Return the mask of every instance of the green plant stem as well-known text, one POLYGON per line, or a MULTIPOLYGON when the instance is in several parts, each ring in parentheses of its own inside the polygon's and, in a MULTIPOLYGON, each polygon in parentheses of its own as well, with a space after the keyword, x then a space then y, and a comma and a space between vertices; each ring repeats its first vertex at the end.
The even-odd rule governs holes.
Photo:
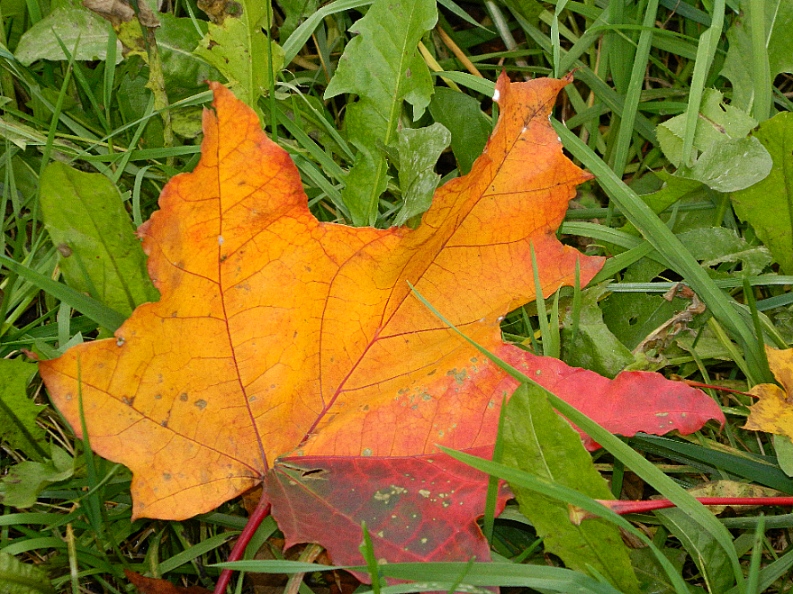
MULTIPOLYGON (((154 107, 160 114, 163 121, 163 146, 167 148, 172 147, 174 142, 173 130, 164 74, 158 47, 153 29, 141 25, 146 40, 149 66, 149 77, 146 87, 152 91, 154 98, 154 107)), ((166 160, 168 168, 173 166, 173 156, 169 156, 166 160)))
POLYGON ((750 11, 751 39, 752 54, 751 58, 752 68, 752 79, 754 90, 754 101, 752 107, 752 114, 758 122, 762 122, 770 117, 772 105, 772 83, 767 48, 767 34, 765 30, 765 0, 749 0, 750 11))

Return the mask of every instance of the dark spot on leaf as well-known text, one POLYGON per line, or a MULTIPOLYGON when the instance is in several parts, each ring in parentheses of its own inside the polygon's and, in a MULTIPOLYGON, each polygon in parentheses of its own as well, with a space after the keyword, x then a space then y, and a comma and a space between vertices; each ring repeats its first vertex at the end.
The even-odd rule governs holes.
POLYGON ((73 251, 66 243, 62 243, 57 246, 58 253, 59 252, 60 253, 62 257, 67 258, 71 256, 73 252, 73 251))
POLYGON ((194 403, 196 407, 200 409, 201 410, 205 409, 207 405, 206 401, 202 399, 199 399, 194 403))
POLYGON ((185 393, 183 393, 179 395, 179 400, 185 402, 188 400, 188 395, 185 393))

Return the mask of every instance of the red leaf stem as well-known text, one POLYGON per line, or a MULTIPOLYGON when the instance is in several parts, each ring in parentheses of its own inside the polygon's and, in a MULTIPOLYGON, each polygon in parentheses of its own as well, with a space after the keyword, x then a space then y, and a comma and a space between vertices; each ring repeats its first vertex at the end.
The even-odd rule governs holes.
MULTIPOLYGON (((228 558, 228 562, 237 561, 241 559, 247 546, 258 528, 270 512, 270 503, 262 497, 250 517, 234 546, 228 558)), ((223 569, 216 584, 213 594, 225 594, 227 587, 232 575, 233 570, 229 569, 223 569)))
MULTIPOLYGON (((704 505, 723 506, 770 505, 793 506, 793 497, 698 497, 697 500, 704 505)), ((640 513, 660 509, 675 507, 674 503, 666 499, 643 501, 611 500, 597 500, 602 504, 618 514, 640 513)))

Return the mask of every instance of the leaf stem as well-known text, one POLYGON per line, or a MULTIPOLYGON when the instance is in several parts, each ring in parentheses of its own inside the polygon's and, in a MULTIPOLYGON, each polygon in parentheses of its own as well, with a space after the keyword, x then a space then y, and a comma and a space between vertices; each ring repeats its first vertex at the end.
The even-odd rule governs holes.
MULTIPOLYGON (((793 506, 793 497, 696 497, 698 501, 704 505, 714 506, 793 506)), ((603 505, 620 515, 635 513, 642 513, 650 511, 675 507, 677 505, 668 499, 660 499, 656 500, 633 501, 623 500, 597 500, 603 505)))
MULTIPOLYGON (((264 492, 263 494, 236 542, 228 558, 229 562, 241 560, 247 546, 263 521, 270 514, 270 502, 265 500, 264 492)), ((231 578, 233 570, 229 569, 223 569, 214 588, 213 594, 224 594, 231 578)))

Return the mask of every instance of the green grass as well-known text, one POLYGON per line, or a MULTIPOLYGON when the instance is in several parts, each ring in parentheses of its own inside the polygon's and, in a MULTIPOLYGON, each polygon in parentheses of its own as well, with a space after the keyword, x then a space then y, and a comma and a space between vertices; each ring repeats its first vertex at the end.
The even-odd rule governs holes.
MULTIPOLYGON (((435 168, 445 181, 457 176, 470 151, 482 149, 474 134, 458 146, 453 141, 479 124, 486 133, 498 112, 491 99, 496 78, 504 70, 513 81, 574 72, 575 81, 563 91, 552 122, 569 155, 597 178, 581 186, 564 222, 561 239, 587 253, 609 257, 593 288, 564 288, 544 303, 529 304, 507 316, 502 327, 506 340, 573 361, 583 332, 608 331, 624 348, 611 367, 654 371, 744 391, 756 384, 773 381, 763 346, 784 348, 793 343, 793 272, 761 230, 740 219, 731 195, 760 182, 738 168, 715 188, 705 182, 736 164, 724 156, 703 170, 710 148, 701 130, 721 114, 707 111, 708 89, 719 89, 727 103, 762 125, 792 108, 793 76, 783 71, 789 9, 765 13, 759 0, 668 1, 441 1, 437 28, 420 36, 433 87, 448 87, 473 99, 465 122, 452 127, 452 143, 435 168), (680 280, 705 304, 705 312, 649 343, 644 340, 691 301, 661 297, 680 280), (603 320, 582 322, 590 300, 603 320), (741 81, 740 70, 758 75, 741 81)), ((202 80, 223 76, 191 53, 206 30, 208 18, 192 0, 169 2, 166 25, 143 37, 135 55, 118 50, 116 33, 101 19, 92 28, 41 26, 54 10, 87 11, 64 2, 1 0, 0 5, 0 214, 0 358, 27 360, 52 358, 73 344, 108 335, 125 320, 84 273, 87 286, 68 276, 45 224, 40 178, 53 160, 106 176, 119 191, 130 226, 143 224, 156 209, 159 193, 171 177, 194 168, 199 158, 200 107, 212 100, 202 80)), ((0 592, 134 592, 123 570, 211 589, 248 514, 241 499, 188 521, 131 520, 130 471, 97 457, 49 404, 38 376, 29 381, 27 395, 39 408, 35 427, 46 437, 17 440, 3 433, 0 473, 5 476, 21 463, 33 463, 48 478, 25 505, 3 505, 0 517, 0 592), (26 586, 13 591, 10 575, 26 586)), ((687 587, 716 593, 793 592, 793 516, 783 509, 741 510, 715 516, 684 490, 710 480, 728 479, 793 494, 793 447, 776 436, 743 429, 751 397, 707 389, 728 416, 724 430, 711 426, 692 436, 616 438, 551 395, 551 404, 605 446, 593 458, 615 494, 638 499, 660 494, 675 501, 688 519, 662 513, 610 519, 649 548, 636 550, 633 562, 645 592, 685 592, 687 587)), ((356 23, 372 0, 337 0, 320 7, 308 1, 273 5, 271 37, 247 48, 259 59, 260 95, 252 99, 266 130, 295 159, 313 212, 319 220, 350 224, 355 217, 387 228, 400 214, 404 197, 393 159, 383 161, 392 175, 384 193, 360 215, 344 189, 361 143, 343 126, 353 93, 324 98, 356 23), (284 54, 265 49, 277 41, 284 54)), ((459 589, 472 592, 490 584, 548 591, 616 591, 596 575, 571 571, 545 550, 533 526, 514 504, 493 521, 491 504, 483 522, 495 563, 378 565, 369 546, 363 552, 377 592, 459 589), (387 576, 416 582, 412 585, 388 585, 387 576)), ((277 524, 269 517, 258 530, 239 570, 303 576, 275 583, 303 594, 327 592, 335 579, 326 560, 306 567, 300 549, 283 554, 277 524)), ((531 491, 608 517, 604 509, 586 495, 496 462, 469 460, 473 465, 531 491)), ((390 126, 426 127, 440 117, 436 103, 414 122, 414 106, 395 101, 390 126)), ((253 584, 240 573, 231 581, 234 592, 255 592, 253 584)), ((733 131, 737 114, 716 126, 733 131)), ((729 141, 748 143, 746 130, 729 141)))

